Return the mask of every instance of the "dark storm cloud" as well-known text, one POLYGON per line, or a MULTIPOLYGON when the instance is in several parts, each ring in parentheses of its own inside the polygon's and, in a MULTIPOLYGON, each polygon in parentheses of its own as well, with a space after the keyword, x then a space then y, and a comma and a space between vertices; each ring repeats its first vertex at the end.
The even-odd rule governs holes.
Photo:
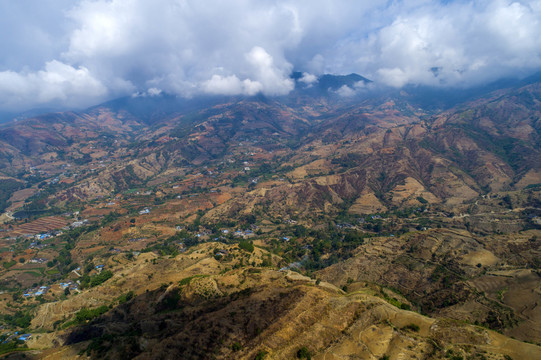
MULTIPOLYGON (((357 72, 381 84, 398 87, 409 83, 442 86, 467 86, 497 79, 504 76, 525 75, 541 68, 541 1, 366 1, 247 1, 130 0, 64 1, 0 1, 0 29, 4 35, 1 40, 3 55, 0 59, 0 109, 16 109, 48 105, 82 107, 116 96, 137 93, 155 94, 163 91, 189 96, 201 93, 224 94, 254 94, 261 92, 270 95, 287 94, 295 85, 288 77, 293 69, 304 71, 306 81, 313 81, 313 74, 357 72)), ((343 89, 344 97, 355 89, 343 89)))

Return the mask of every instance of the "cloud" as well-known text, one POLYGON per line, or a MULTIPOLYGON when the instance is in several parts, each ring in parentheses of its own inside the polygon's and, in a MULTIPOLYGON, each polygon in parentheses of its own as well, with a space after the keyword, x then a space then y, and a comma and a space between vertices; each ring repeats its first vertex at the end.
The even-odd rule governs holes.
POLYGON ((299 82, 301 82, 305 84, 309 87, 318 81, 316 80, 318 80, 316 75, 304 72, 299 80, 299 82))
POLYGON ((500 77, 521 75, 538 70, 541 66, 541 5, 537 2, 520 2, 493 1, 476 3, 461 2, 423 6, 403 13, 386 26, 373 33, 366 39, 345 45, 343 56, 355 56, 358 64, 377 81, 396 87, 400 87, 406 84, 421 84, 439 86, 469 86, 495 80, 500 77))
POLYGON ((235 75, 224 77, 220 75, 213 75, 211 79, 204 82, 202 86, 203 92, 211 94, 236 95, 242 94, 249 95, 255 95, 263 89, 262 84, 258 82, 247 79, 242 81, 235 75))
POLYGON ((201 90, 215 92, 222 88, 227 94, 259 91, 271 95, 284 93, 290 85, 288 75, 293 66, 285 59, 284 50, 295 46, 300 38, 295 9, 285 5, 260 3, 249 1, 204 3, 192 1, 174 1, 158 0, 153 1, 107 1, 83 2, 69 13, 71 18, 81 25, 71 35, 69 49, 63 55, 71 61, 82 62, 102 77, 116 76, 130 81, 137 87, 153 86, 188 97, 201 90))
POLYGON ((64 104, 68 103, 72 106, 91 106, 96 99, 103 98, 107 95, 107 88, 98 80, 93 77, 85 67, 75 68, 69 65, 54 60, 46 63, 44 71, 25 73, 18 73, 10 71, 0 72, 0 107, 7 109, 16 109, 30 102, 34 106, 45 105, 64 104), (85 102, 85 98, 90 99, 85 102))
POLYGON ((155 97, 159 96, 164 92, 160 89, 156 88, 149 88, 147 91, 143 92, 136 92, 132 94, 133 99, 134 98, 139 97, 155 97))
POLYGON ((350 97, 355 95, 356 94, 355 90, 350 87, 346 85, 341 86, 336 92, 339 96, 344 97, 350 97))
POLYGON ((252 68, 252 72, 254 79, 248 78, 241 81, 236 75, 222 76, 215 73, 211 79, 203 82, 202 87, 203 92, 213 94, 237 95, 239 94, 250 95, 254 95, 260 92, 270 95, 283 95, 289 93, 294 87, 294 81, 288 77, 292 67, 287 65, 286 69, 280 69, 275 66, 273 58, 262 47, 254 47, 249 53, 245 54, 245 59, 252 68))
POLYGON ((294 70, 306 72, 301 80, 308 85, 314 83, 315 76, 325 73, 345 74, 356 72, 381 84, 398 87, 408 84, 421 84, 439 86, 469 86, 495 80, 504 76, 523 76, 541 69, 541 3, 537 0, 433 1, 429 0, 352 2, 347 0, 238 0, 234 1, 156 0, 151 2, 142 0, 33 0, 30 7, 27 2, 0 2, 0 31, 11 34, 0 39, 4 54, 0 60, 0 109, 21 109, 50 104, 73 107, 86 106, 105 99, 136 93, 149 95, 152 88, 186 97, 202 93, 284 95, 295 87, 288 75, 294 70))
POLYGON ((254 70, 254 76, 262 84, 262 91, 270 95, 283 95, 289 93, 294 87, 294 81, 288 77, 292 70, 292 66, 287 63, 282 65, 281 67, 275 66, 273 57, 266 52, 266 50, 260 47, 256 46, 245 56, 249 64, 251 64, 254 70))
POLYGON ((344 85, 342 86, 338 89, 333 91, 330 89, 328 90, 335 93, 341 97, 351 97, 359 94, 371 89, 373 85, 369 84, 371 83, 367 84, 363 81, 361 81, 354 83, 353 86, 344 85))

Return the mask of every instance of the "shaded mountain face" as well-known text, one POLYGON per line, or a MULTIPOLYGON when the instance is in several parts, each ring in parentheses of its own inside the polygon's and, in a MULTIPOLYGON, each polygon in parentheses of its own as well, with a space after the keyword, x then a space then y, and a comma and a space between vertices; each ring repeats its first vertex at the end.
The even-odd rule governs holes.
POLYGON ((541 216, 541 83, 535 79, 461 93, 412 88, 394 91, 373 90, 369 80, 355 74, 307 79, 295 72, 296 89, 287 97, 213 97, 182 99, 165 94, 122 98, 78 112, 52 113, 0 125, 0 206, 2 223, 0 286, 9 293, 0 303, 11 315, 0 320, 18 330, 42 331, 29 346, 43 352, 39 356, 64 356, 166 358, 181 354, 188 358, 289 358, 308 353, 325 358, 381 358, 419 355, 426 359, 457 356, 479 358, 485 356, 523 358, 539 356, 539 347, 506 338, 502 333, 522 341, 541 342, 539 303, 541 216), (52 286, 44 296, 22 301, 21 289, 34 289, 42 283, 52 286), (62 288, 68 281, 79 286, 62 288))

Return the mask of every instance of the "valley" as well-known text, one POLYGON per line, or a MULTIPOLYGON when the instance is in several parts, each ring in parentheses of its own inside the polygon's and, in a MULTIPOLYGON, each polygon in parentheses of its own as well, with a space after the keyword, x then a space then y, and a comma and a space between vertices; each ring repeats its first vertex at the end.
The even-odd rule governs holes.
POLYGON ((533 359, 541 356, 541 82, 528 81, 481 94, 443 109, 424 107, 405 91, 349 98, 298 90, 286 97, 213 97, 187 100, 164 94, 156 98, 122 98, 79 112, 54 113, 0 125, 0 314, 0 353, 9 358, 63 359, 80 358, 159 358, 274 359, 299 358, 307 354, 316 359, 533 359), (12 342, 21 334, 30 334, 29 339, 12 342))

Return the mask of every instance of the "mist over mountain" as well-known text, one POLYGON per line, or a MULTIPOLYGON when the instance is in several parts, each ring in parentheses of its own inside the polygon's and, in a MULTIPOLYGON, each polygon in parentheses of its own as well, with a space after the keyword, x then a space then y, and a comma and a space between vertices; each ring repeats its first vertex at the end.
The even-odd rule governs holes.
POLYGON ((201 95, 286 95, 296 88, 289 74, 296 69, 307 74, 306 80, 328 73, 341 74, 358 73, 378 84, 397 88, 408 86, 432 86, 440 88, 465 88, 482 86, 502 78, 522 78, 541 70, 539 6, 531 0, 471 3, 459 1, 433 1, 418 3, 377 1, 361 4, 344 1, 303 1, 253 2, 200 4, 194 1, 181 2, 161 0, 151 5, 144 1, 34 1, 31 6, 15 3, 1 4, 2 32, 12 34, 0 40, 4 54, 0 62, 0 110, 15 112, 46 107, 78 109, 131 94, 161 91, 185 97, 201 95))

